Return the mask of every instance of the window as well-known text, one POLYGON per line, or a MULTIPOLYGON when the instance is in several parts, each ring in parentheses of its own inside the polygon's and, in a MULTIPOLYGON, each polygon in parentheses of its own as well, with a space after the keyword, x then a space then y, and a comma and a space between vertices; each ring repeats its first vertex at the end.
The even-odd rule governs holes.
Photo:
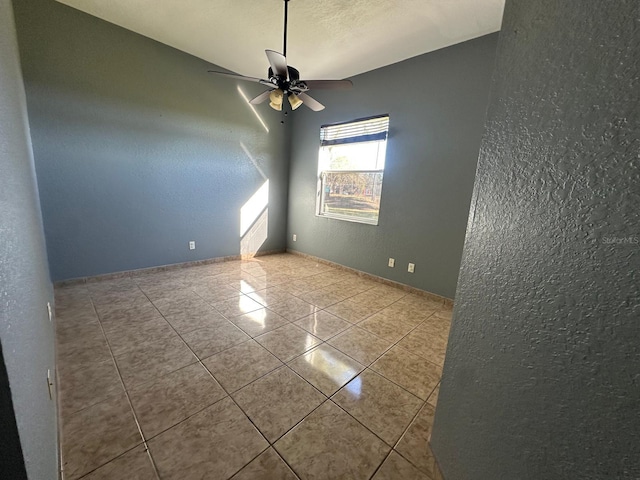
POLYGON ((321 144, 319 154, 317 215, 344 220, 377 225, 379 213, 389 120, 388 114, 339 124, 325 125, 321 127, 321 144))

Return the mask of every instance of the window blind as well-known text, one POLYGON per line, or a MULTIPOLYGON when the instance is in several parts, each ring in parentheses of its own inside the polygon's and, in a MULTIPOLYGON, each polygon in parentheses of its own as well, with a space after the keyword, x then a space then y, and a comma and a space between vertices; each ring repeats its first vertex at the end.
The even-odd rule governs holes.
POLYGON ((326 146, 350 143, 386 140, 388 133, 389 115, 379 115, 381 116, 371 117, 345 123, 325 125, 321 126, 321 146, 326 146))

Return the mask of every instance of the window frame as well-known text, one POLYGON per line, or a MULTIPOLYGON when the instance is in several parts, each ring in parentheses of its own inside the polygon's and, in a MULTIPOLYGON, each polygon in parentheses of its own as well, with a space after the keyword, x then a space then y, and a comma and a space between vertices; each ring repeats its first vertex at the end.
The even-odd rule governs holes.
MULTIPOLYGON (((321 170, 321 163, 322 148, 338 145, 351 145, 359 143, 384 142, 384 155, 386 158, 386 152, 389 129, 389 114, 383 114, 360 118, 345 122, 322 125, 320 134, 321 138, 320 146, 318 152, 318 170, 316 203, 315 216, 370 225, 379 225, 380 205, 378 205, 377 215, 375 219, 371 219, 349 215, 343 215, 335 213, 327 213, 322 211, 325 200, 325 176, 329 173, 369 173, 381 175, 380 186, 380 203, 382 196, 382 192, 384 181, 384 167, 381 169, 332 169, 321 170), (377 138, 370 138, 369 134, 364 134, 348 137, 344 137, 337 141, 333 140, 325 142, 324 137, 325 129, 335 127, 373 120, 376 119, 386 119, 386 129, 382 132, 376 133, 377 138), (361 140, 353 140, 359 138, 361 140)), ((376 156, 376 166, 380 156, 376 156)))

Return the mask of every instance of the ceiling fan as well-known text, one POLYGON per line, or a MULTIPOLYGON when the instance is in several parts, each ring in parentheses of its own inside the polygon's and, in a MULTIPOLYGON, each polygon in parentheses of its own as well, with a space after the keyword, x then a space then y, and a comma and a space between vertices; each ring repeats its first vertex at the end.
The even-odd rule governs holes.
POLYGON ((215 71, 208 72, 241 80, 259 83, 270 88, 248 102, 254 105, 260 104, 269 99, 271 107, 278 111, 282 110, 285 95, 294 111, 303 104, 312 110, 319 111, 326 107, 305 92, 314 89, 347 89, 352 87, 352 82, 348 80, 301 80, 299 72, 296 68, 287 65, 286 57, 287 35, 288 0, 284 0, 285 5, 284 16, 284 31, 283 54, 269 49, 265 50, 270 66, 268 70, 268 79, 263 79, 215 71))

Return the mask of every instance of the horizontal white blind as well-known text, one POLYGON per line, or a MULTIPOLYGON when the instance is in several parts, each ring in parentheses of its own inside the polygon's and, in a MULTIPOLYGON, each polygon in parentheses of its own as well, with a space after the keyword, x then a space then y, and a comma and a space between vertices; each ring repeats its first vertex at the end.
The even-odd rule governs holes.
POLYGON ((388 132, 389 118, 388 114, 339 124, 325 125, 321 126, 321 146, 325 146, 349 143, 382 140, 386 140, 388 132))

